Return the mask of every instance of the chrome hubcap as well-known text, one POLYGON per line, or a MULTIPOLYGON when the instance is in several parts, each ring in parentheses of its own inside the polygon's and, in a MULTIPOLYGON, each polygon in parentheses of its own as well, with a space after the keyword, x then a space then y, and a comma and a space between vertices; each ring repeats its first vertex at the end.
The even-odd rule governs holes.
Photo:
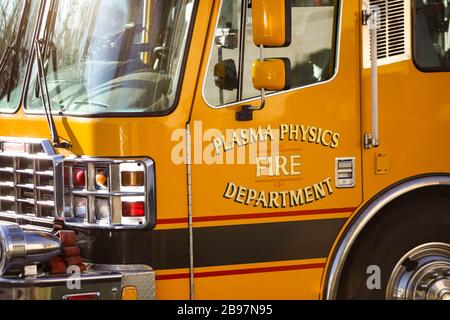
POLYGON ((387 285, 386 298, 391 299, 424 300, 450 300, 450 244, 442 243, 427 243, 414 248, 401 258, 394 268, 387 285))

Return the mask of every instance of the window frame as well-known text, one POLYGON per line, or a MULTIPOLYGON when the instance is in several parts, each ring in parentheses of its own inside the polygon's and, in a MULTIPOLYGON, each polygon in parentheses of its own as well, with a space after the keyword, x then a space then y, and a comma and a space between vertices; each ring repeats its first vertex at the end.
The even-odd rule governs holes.
MULTIPOLYGON (((337 1, 335 13, 335 21, 333 33, 334 37, 334 71, 332 76, 327 80, 307 85, 276 92, 266 93, 266 99, 270 98, 270 97, 302 90, 321 85, 327 84, 333 81, 339 73, 340 65, 340 55, 342 30, 343 0, 335 0, 337 1)), ((218 13, 216 19, 213 32, 209 32, 212 34, 212 39, 209 40, 210 45, 208 58, 203 79, 202 92, 202 97, 207 106, 213 109, 221 109, 233 107, 248 103, 257 102, 260 100, 260 96, 244 99, 238 101, 215 106, 209 103, 205 95, 206 86, 209 67, 211 62, 215 46, 214 35, 218 27, 223 4, 225 0, 221 0, 218 13)), ((245 47, 240 46, 238 55, 242 57, 242 50, 245 54, 245 47)), ((242 29, 242 24, 246 24, 241 18, 241 27, 240 32, 242 29)), ((239 80, 240 85, 243 81, 239 80)), ((240 64, 238 69, 241 68, 240 64)))
MULTIPOLYGON (((28 77, 31 67, 31 56, 34 54, 30 54, 30 56, 25 64, 25 71, 23 79, 21 86, 21 92, 20 97, 18 101, 18 105, 15 108, 5 109, 4 110, 0 109, 0 115, 13 115, 17 114, 24 104, 25 94, 29 76, 28 77)), ((32 33, 33 34, 31 43, 29 48, 31 53, 33 50, 34 42, 37 36, 38 31, 40 27, 43 12, 46 0, 40 2, 37 12, 37 15, 34 22, 34 27, 32 33)))
POLYGON ((411 38, 412 44, 412 59, 413 63, 417 70, 418 70, 423 73, 441 73, 450 72, 450 66, 446 69, 441 68, 443 67, 433 67, 429 68, 421 66, 418 62, 417 60, 416 51, 416 44, 420 44, 416 39, 416 0, 411 0, 411 7, 412 13, 411 17, 412 21, 412 30, 411 34, 412 40, 411 38))
MULTIPOLYGON (((176 110, 179 104, 182 92, 186 69, 192 43, 193 35, 198 13, 199 0, 193 0, 192 16, 187 33, 187 37, 182 59, 180 60, 181 65, 179 78, 177 82, 177 88, 172 105, 167 110, 160 112, 127 112, 93 113, 81 113, 52 111, 52 115, 55 117, 86 118, 98 119, 109 118, 152 118, 169 116, 171 114, 176 110)), ((35 62, 34 52, 29 58, 25 80, 23 85, 22 96, 20 102, 20 104, 13 114, 16 114, 22 107, 25 114, 39 116, 45 115, 45 112, 30 111, 27 107, 27 98, 31 83, 31 78, 32 68, 35 62)), ((39 13, 38 21, 35 27, 35 31, 33 41, 34 41, 44 26, 42 24, 44 23, 43 19, 47 2, 56 1, 54 0, 45 0, 41 2, 41 8, 43 11, 39 13)))

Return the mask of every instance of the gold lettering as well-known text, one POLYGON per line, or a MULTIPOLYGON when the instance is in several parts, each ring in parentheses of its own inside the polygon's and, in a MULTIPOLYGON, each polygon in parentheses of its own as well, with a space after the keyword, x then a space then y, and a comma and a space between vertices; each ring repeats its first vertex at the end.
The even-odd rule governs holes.
POLYGON ((339 146, 339 142, 340 134, 336 133, 335 133, 332 138, 332 141, 331 148, 337 148, 339 146))
POLYGON ((232 136, 232 142, 231 140, 232 145, 236 144, 238 147, 242 147, 243 145, 240 138, 239 137, 236 131, 233 131, 232 136))
POLYGON ((269 208, 279 208, 280 206, 279 202, 278 204, 278 199, 279 195, 278 192, 270 192, 269 195, 269 208))
POLYGON ((273 168, 271 158, 265 157, 257 157, 256 160, 256 168, 257 172, 256 176, 258 177, 265 176, 273 176, 273 168))
POLYGON ((331 179, 330 177, 326 179, 325 178, 324 183, 325 183, 328 190, 328 194, 330 194, 330 195, 334 193, 334 191, 331 184, 331 179))
MULTIPOLYGON (((228 143, 225 137, 222 137, 223 143, 223 148, 225 152, 232 150, 234 148, 234 144, 229 142, 228 140, 228 143)), ((234 132, 230 134, 232 135, 230 136, 233 136, 234 132)))
POLYGON ((236 195, 237 187, 234 183, 229 182, 227 186, 226 190, 223 196, 224 198, 231 199, 236 195))
POLYGON ((328 195, 333 194, 332 182, 332 178, 328 178, 320 182, 300 189, 287 191, 275 191, 267 192, 263 191, 259 192, 254 189, 250 189, 243 186, 239 186, 231 182, 228 183, 223 197, 234 201, 234 202, 248 206, 253 205, 254 207, 273 208, 299 207, 300 206, 324 199, 328 195))
POLYGON ((289 140, 293 141, 291 140, 298 141, 299 139, 299 126, 297 125, 290 125, 290 127, 289 140))
MULTIPOLYGON (((270 139, 270 141, 272 141, 276 138, 274 138, 274 134, 272 130, 271 125, 268 125, 266 130, 265 131, 265 141, 267 141, 269 137, 270 139)), ((262 130, 261 127, 260 130, 262 130)))
POLYGON ((235 202, 243 204, 245 200, 244 201, 247 189, 239 185, 237 193, 235 200, 235 202))
POLYGON ((311 127, 309 131, 309 137, 308 142, 313 143, 315 142, 317 134, 317 128, 315 127, 311 127))
POLYGON ((301 156, 299 155, 292 155, 291 158, 291 175, 300 175, 301 173, 301 171, 299 169, 297 172, 296 168, 302 167, 300 162, 301 156))
POLYGON ((258 207, 260 203, 262 203, 262 207, 265 208, 267 208, 267 200, 264 192, 261 192, 258 197, 257 201, 255 202, 254 207, 258 207))
POLYGON ((310 203, 314 201, 314 192, 312 187, 310 186, 304 188, 305 196, 305 201, 306 203, 310 203))
POLYGON ((246 129, 242 130, 241 130, 239 134, 242 144, 244 145, 248 144, 249 140, 248 134, 248 130, 244 130, 246 129))
POLYGON ((320 144, 321 142, 322 135, 323 129, 321 128, 319 128, 318 131, 315 142, 316 144, 320 144))
POLYGON ((328 134, 331 138, 333 134, 332 131, 328 130, 325 130, 323 134, 322 133, 321 141, 322 145, 326 146, 324 147, 329 147, 331 144, 331 142, 326 142, 328 141, 326 139, 328 134))
POLYGON ((289 173, 287 169, 286 170, 287 160, 288 162, 287 157, 283 156, 278 156, 280 157, 275 157, 275 161, 276 165, 275 174, 276 176, 280 176, 282 174, 286 176, 289 176, 289 173))
POLYGON ((259 136, 259 130, 258 132, 254 131, 256 130, 250 129, 249 140, 251 144, 257 143, 258 142, 260 137, 259 136))
POLYGON ((300 126, 300 127, 302 135, 302 142, 306 142, 307 136, 310 129, 310 126, 306 127, 303 125, 300 126))
POLYGON ((290 193, 287 191, 284 191, 280 192, 280 194, 282 198, 282 208, 286 208, 287 204, 287 195, 290 193))
POLYGON ((318 200, 322 199, 326 197, 326 195, 324 187, 322 183, 316 183, 318 184, 314 184, 313 187, 315 195, 316 200, 318 200))
POLYGON ((304 204, 304 199, 302 189, 297 189, 299 190, 292 190, 289 192, 290 196, 290 201, 291 207, 296 207, 300 206, 304 204))
POLYGON ((217 138, 213 140, 214 149, 216 154, 219 155, 221 154, 221 148, 223 145, 223 140, 219 138, 217 138))
POLYGON ((245 203, 247 206, 250 205, 251 201, 255 201, 257 199, 257 195, 258 195, 257 191, 253 189, 249 189, 247 194, 247 198, 245 202, 245 203))
POLYGON ((289 131, 289 126, 285 124, 281 124, 283 125, 280 125, 280 140, 282 141, 284 140, 286 135, 289 131))

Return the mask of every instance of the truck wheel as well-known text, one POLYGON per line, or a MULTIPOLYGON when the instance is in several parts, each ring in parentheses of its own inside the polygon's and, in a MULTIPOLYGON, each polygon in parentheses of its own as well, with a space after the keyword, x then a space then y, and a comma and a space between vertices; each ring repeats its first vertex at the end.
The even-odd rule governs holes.
POLYGON ((338 299, 411 299, 450 300, 450 193, 445 190, 440 190, 432 195, 428 193, 410 195, 404 196, 400 203, 390 205, 377 217, 372 221, 360 235, 353 247, 344 267, 338 291, 338 299))

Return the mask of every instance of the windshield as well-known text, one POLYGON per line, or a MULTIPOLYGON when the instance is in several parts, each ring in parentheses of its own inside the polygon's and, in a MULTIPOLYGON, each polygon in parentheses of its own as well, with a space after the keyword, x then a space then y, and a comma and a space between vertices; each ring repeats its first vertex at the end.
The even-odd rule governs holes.
POLYGON ((1 60, 0 67, 0 111, 15 110, 18 106, 20 101, 22 90, 22 86, 25 76, 27 63, 30 53, 31 42, 33 37, 34 27, 40 2, 33 0, 0 0, 0 54, 1 60))
MULTIPOLYGON (((44 63, 52 111, 62 113, 98 114, 103 113, 150 112, 164 113, 169 110, 175 102, 192 14, 194 0, 57 0, 50 2, 46 19, 40 31, 39 38, 44 40, 44 63)), ((43 112, 37 75, 36 60, 33 67, 30 85, 27 96, 27 109, 43 112)))

